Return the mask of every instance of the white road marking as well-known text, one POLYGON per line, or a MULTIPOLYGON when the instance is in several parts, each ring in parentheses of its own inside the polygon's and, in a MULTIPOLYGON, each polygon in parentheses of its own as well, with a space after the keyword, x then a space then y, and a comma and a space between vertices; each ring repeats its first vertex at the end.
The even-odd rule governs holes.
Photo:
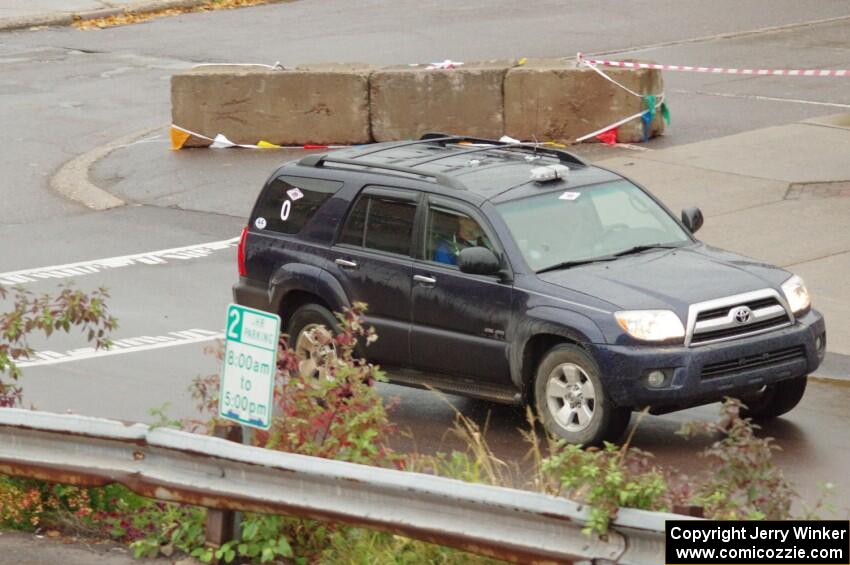
POLYGON ((140 264, 149 265, 166 264, 170 260, 189 260, 205 257, 215 252, 238 245, 239 237, 230 239, 162 250, 79 262, 0 273, 0 284, 7 285, 24 284, 46 279, 61 279, 97 273, 102 271, 140 264))
POLYGON ((224 338, 224 332, 198 329, 170 332, 166 335, 154 336, 141 336, 114 340, 111 348, 97 350, 93 347, 87 347, 70 350, 64 352, 44 351, 37 352, 30 360, 17 362, 18 368, 24 368, 59 364, 63 363, 144 351, 204 342, 224 338))
POLYGON ((761 101, 782 102, 809 105, 842 108, 850 108, 850 104, 827 102, 788 98, 744 94, 722 93, 702 91, 693 91, 678 89, 671 89, 670 92, 684 94, 694 94, 708 96, 712 96, 761 101))

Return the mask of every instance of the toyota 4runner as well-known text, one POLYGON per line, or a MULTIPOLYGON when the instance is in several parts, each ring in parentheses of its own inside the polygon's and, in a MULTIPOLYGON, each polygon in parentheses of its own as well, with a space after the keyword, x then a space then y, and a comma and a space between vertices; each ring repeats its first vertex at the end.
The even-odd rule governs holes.
POLYGON ((325 154, 313 154, 279 167, 264 185, 238 246, 239 281, 234 287, 235 302, 278 314, 303 360, 302 371, 317 372, 329 350, 311 346, 313 330, 337 327, 333 313, 359 300, 368 304, 368 320, 380 338, 365 351, 368 360, 381 364, 393 382, 509 403, 531 403, 550 432, 571 442, 589 445, 620 437, 633 411, 647 407, 656 414, 717 401, 728 395, 742 399, 753 418, 772 418, 791 410, 804 394, 808 374, 818 367, 826 351, 825 320, 814 310, 802 279, 782 269, 705 245, 693 237, 704 221, 698 208, 684 209, 679 220, 646 189, 618 174, 551 147, 428 133, 419 140, 356 147, 325 154))

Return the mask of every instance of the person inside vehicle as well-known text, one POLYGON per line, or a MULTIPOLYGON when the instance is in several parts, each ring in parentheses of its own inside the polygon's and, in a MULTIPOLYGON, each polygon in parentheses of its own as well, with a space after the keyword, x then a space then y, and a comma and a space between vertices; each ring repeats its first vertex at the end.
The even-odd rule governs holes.
POLYGON ((478 223, 474 220, 466 216, 458 216, 456 232, 449 236, 443 236, 436 245, 433 255, 433 260, 445 264, 456 265, 459 253, 464 249, 478 246, 490 248, 489 241, 478 223))

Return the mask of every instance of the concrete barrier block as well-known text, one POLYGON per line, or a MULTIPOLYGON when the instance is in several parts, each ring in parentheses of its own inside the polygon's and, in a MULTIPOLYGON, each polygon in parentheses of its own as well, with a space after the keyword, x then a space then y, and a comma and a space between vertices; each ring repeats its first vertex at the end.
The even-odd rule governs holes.
MULTIPOLYGON (((541 141, 571 141, 643 110, 642 100, 607 80, 586 66, 579 66, 574 59, 540 59, 527 61, 525 65, 511 69, 505 77, 504 94, 505 133, 512 137, 524 140, 536 138, 541 141)), ((661 70, 606 68, 600 69, 619 83, 642 95, 663 93, 661 70)), ((619 126, 618 140, 622 142, 637 142, 643 140, 643 126, 640 118, 619 126)), ((651 136, 659 135, 665 128, 659 110, 651 125, 651 136)))
POLYGON ((507 70, 516 63, 512 59, 465 64, 454 69, 427 69, 423 66, 416 67, 404 66, 385 68, 371 74, 371 121, 373 138, 378 142, 403 139, 416 138, 429 131, 439 131, 480 137, 497 138, 504 134, 503 100, 503 83, 507 70))
POLYGON ((372 66, 358 64, 310 65, 292 70, 274 70, 248 66, 205 66, 172 76, 172 118, 175 125, 208 137, 221 133, 235 143, 254 144, 261 140, 284 145, 319 144, 356 144, 370 142, 369 103, 369 76, 372 66))

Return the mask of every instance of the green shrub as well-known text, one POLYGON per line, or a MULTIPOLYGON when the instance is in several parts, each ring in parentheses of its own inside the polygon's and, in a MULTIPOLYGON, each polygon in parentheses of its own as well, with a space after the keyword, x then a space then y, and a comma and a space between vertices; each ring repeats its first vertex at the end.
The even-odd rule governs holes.
POLYGON ((625 507, 652 510, 665 510, 669 508, 668 490, 666 476, 651 461, 652 455, 631 447, 627 444, 621 447, 608 443, 602 449, 590 448, 585 450, 576 446, 559 443, 554 453, 542 462, 542 472, 556 478, 561 486, 559 494, 569 499, 586 503, 590 506, 590 517, 583 531, 588 535, 595 532, 603 535, 607 533, 610 521, 620 507, 625 507))
POLYGON ((69 332, 75 328, 85 333, 88 340, 98 348, 109 347, 109 333, 117 327, 116 319, 109 315, 105 300, 109 297, 107 291, 102 288, 89 294, 65 286, 55 297, 48 294, 36 295, 19 287, 10 291, 0 284, 0 301, 11 297, 11 310, 0 313, 0 407, 13 407, 19 404, 21 399, 21 388, 16 384, 20 374, 16 361, 30 357, 34 352, 27 339, 36 332, 48 337, 55 331, 69 332))
MULTIPOLYGON (((357 303, 339 315, 340 332, 334 336, 326 332, 315 332, 314 337, 324 344, 332 345, 336 353, 325 360, 326 379, 298 374, 298 359, 283 338, 280 343, 275 388, 276 415, 268 432, 253 431, 253 444, 269 449, 390 468, 405 468, 406 456, 395 452, 388 444, 396 430, 389 420, 386 406, 373 384, 387 380, 380 369, 354 354, 358 343, 367 345, 377 339, 373 331, 362 324, 365 305, 357 303)), ((229 563, 239 558, 261 563, 280 558, 297 556, 310 561, 323 552, 331 540, 347 535, 354 529, 343 526, 285 517, 246 514, 241 524, 241 540, 224 545, 216 550, 204 547, 202 538, 194 538, 195 545, 183 544, 177 547, 206 562, 216 559, 229 563)), ((211 431, 217 426, 232 426, 231 422, 218 419, 219 375, 197 378, 191 389, 202 417, 184 423, 185 428, 211 431)), ((167 526, 158 528, 153 535, 133 543, 137 555, 155 555, 159 547, 168 546, 167 532, 171 531, 167 526)), ((212 352, 220 358, 224 352, 219 346, 212 352)), ((162 422, 168 424, 168 419, 159 411, 162 422)))
POLYGON ((721 419, 717 422, 693 422, 685 424, 679 433, 687 438, 697 435, 718 435, 720 439, 704 450, 701 456, 711 461, 711 471, 701 478, 694 490, 693 503, 704 507, 705 516, 714 519, 786 520, 791 518, 791 503, 796 494, 773 459, 773 453, 780 449, 771 438, 758 438, 754 432, 760 427, 740 417, 742 403, 735 399, 726 399, 721 408, 721 419))

